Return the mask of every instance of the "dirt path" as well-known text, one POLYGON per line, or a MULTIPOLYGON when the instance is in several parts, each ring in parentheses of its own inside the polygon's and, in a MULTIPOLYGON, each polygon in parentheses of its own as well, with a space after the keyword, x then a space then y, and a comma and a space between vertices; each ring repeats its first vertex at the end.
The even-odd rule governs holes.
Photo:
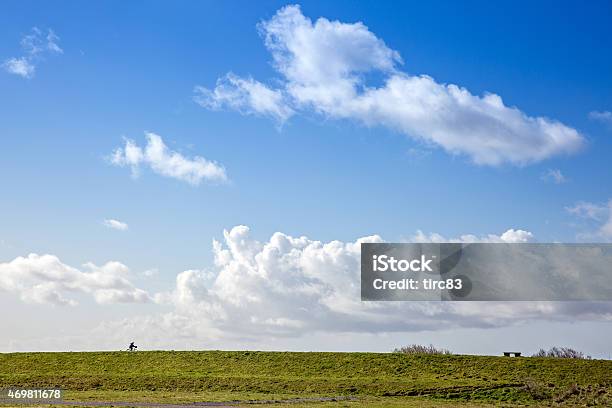
POLYGON ((108 407, 112 406, 123 407, 139 407, 162 408, 179 408, 202 407, 233 408, 239 405, 258 405, 286 403, 330 402, 337 401, 356 400, 356 398, 339 396, 339 397, 302 398, 278 400, 242 400, 222 402, 197 402, 181 404, 158 403, 150 402, 134 402, 112 401, 76 401, 66 400, 53 402, 52 405, 86 406, 93 407, 108 407))

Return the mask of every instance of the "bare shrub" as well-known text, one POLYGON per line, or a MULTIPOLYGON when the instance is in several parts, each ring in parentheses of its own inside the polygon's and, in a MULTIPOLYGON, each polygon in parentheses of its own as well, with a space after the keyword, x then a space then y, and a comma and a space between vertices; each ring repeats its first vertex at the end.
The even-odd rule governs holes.
POLYGON ((543 400, 551 398, 551 392, 549 388, 545 385, 541 383, 531 379, 527 379, 522 389, 529 394, 533 400, 543 400))
POLYGON ((441 348, 437 348, 430 344, 429 346, 420 345, 416 344, 405 346, 398 348, 394 350, 395 353, 410 354, 437 354, 446 355, 453 354, 449 350, 441 348))
POLYGON ((542 357, 561 358, 584 359, 591 359, 591 356, 586 355, 581 352, 568 347, 553 347, 548 350, 543 349, 539 349, 536 353, 531 356, 536 357, 542 357))
POLYGON ((581 393, 581 388, 576 384, 572 384, 565 390, 560 393, 554 397, 554 401, 558 403, 561 403, 566 401, 572 397, 576 395, 580 395, 581 393))

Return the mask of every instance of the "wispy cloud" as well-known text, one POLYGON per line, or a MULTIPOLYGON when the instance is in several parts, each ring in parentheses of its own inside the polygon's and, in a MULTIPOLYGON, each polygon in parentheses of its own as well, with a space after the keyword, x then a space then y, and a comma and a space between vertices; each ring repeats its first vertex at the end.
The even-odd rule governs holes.
POLYGON ((156 268, 150 268, 152 269, 148 269, 142 272, 141 275, 147 278, 150 278, 155 276, 159 274, 159 270, 156 268))
POLYGON ((103 222, 104 226, 105 226, 112 229, 123 231, 128 230, 128 224, 115 219, 105 219, 103 222))
POLYGON ((573 215, 577 216, 581 218, 585 218, 595 220, 601 220, 605 216, 607 212, 607 208, 606 206, 589 202, 581 201, 570 207, 566 207, 566 211, 573 215))
POLYGON ((500 235, 494 234, 490 234, 483 236, 479 236, 472 234, 465 234, 455 238, 449 238, 437 233, 432 233, 426 234, 420 230, 408 240, 409 242, 424 243, 443 243, 447 242, 464 243, 522 243, 533 242, 535 239, 533 234, 529 231, 518 229, 509 229, 500 235))
POLYGON ((146 135, 147 143, 144 148, 139 147, 133 140, 127 139, 124 147, 117 148, 113 153, 110 159, 111 163, 118 166, 127 166, 131 167, 133 177, 138 177, 141 166, 147 166, 154 172, 163 176, 177 179, 197 186, 203 180, 223 182, 227 180, 225 169, 217 163, 198 156, 188 158, 177 152, 168 149, 161 136, 147 131, 146 135))
POLYGON ((557 169, 549 169, 541 175, 541 179, 544 181, 548 181, 552 182, 556 184, 561 184, 567 182, 567 178, 562 174, 561 170, 557 169))
POLYGON ((281 76, 274 81, 281 84, 277 87, 269 86, 250 78, 241 78, 232 73, 219 79, 214 89, 197 86, 195 100, 204 107, 212 109, 229 108, 243 113, 265 115, 277 121, 284 121, 297 112, 305 113, 313 112, 337 119, 352 119, 369 126, 384 126, 401 132, 427 145, 437 146, 452 154, 466 155, 475 163, 485 165, 499 165, 505 163, 523 165, 543 160, 557 155, 575 153, 584 143, 584 138, 577 130, 552 119, 530 116, 515 107, 505 105, 501 97, 490 92, 478 97, 459 85, 439 83, 427 75, 411 75, 399 69, 403 62, 398 52, 390 48, 362 23, 346 23, 320 18, 314 22, 303 15, 299 6, 288 6, 279 10, 270 20, 262 22, 258 27, 266 46, 273 58, 275 68, 281 76), (384 82, 382 86, 376 86, 367 82, 368 74, 380 75, 384 82))
POLYGON ((603 123, 607 125, 612 125, 612 112, 608 111, 593 111, 589 113, 589 118, 603 123))
POLYGON ((591 221, 590 226, 592 230, 580 234, 580 237, 586 239, 596 239, 608 241, 612 241, 612 198, 606 203, 595 203, 582 201, 571 207, 566 207, 566 211, 575 216, 591 221))
POLYGON ((46 33, 34 26, 29 34, 25 35, 20 42, 24 55, 19 57, 8 58, 3 62, 2 67, 9 73, 18 75, 24 78, 32 78, 36 70, 36 64, 44 59, 46 55, 62 54, 63 50, 59 45, 59 38, 50 28, 46 33))
POLYGON ((294 114, 293 109, 287 105, 281 92, 270 88, 263 84, 250 78, 243 79, 229 72, 225 77, 218 79, 215 89, 211 90, 200 86, 196 86, 194 100, 203 107, 214 110, 218 110, 227 107, 237 110, 245 114, 251 114, 271 117, 282 123, 294 114))

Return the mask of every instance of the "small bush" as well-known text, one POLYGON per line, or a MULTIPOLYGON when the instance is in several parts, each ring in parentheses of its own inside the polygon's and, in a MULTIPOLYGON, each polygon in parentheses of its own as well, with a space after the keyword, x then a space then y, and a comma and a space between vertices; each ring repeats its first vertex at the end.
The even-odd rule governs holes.
POLYGON ((531 355, 534 357, 541 357, 562 358, 585 359, 591 359, 591 356, 588 356, 581 352, 568 347, 553 347, 548 350, 542 349, 538 350, 535 354, 531 355))
POLYGON ((437 348, 430 344, 429 346, 420 345, 416 344, 405 346, 398 348, 394 350, 395 353, 410 354, 439 354, 446 355, 453 354, 449 350, 441 348, 437 348))

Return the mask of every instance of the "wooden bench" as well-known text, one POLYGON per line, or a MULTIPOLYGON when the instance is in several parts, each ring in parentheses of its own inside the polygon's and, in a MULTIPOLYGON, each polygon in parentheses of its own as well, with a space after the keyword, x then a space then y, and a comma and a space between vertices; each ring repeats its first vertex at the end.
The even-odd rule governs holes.
POLYGON ((521 352, 503 352, 503 355, 506 357, 512 357, 510 356, 517 357, 521 357, 521 352))

